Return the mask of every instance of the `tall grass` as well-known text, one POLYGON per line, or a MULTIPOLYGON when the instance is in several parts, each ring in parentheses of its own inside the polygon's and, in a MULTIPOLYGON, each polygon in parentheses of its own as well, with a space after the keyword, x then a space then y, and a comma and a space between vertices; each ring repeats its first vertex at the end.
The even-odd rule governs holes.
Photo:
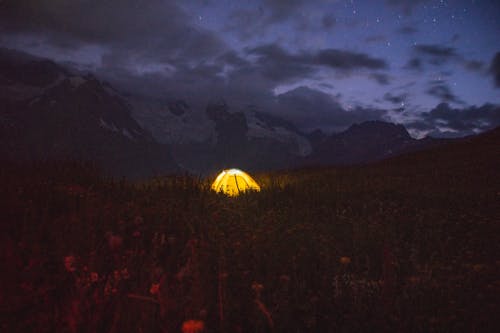
POLYGON ((140 184, 105 178, 92 166, 70 163, 23 165, 4 164, 1 170, 0 211, 2 216, 0 324, 4 332, 226 332, 272 332, 397 331, 421 332, 444 331, 484 331, 497 329, 498 300, 494 295, 499 292, 499 190, 494 167, 488 164, 476 165, 472 173, 470 167, 456 168, 408 163, 403 167, 397 162, 367 167, 295 171, 255 175, 263 191, 230 198, 209 191, 209 181, 187 176, 157 178, 140 184))

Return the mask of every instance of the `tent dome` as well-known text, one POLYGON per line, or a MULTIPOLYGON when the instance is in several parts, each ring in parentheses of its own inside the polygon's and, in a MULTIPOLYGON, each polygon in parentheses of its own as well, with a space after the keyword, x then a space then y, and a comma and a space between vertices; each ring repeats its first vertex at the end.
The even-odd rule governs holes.
POLYGON ((213 191, 225 193, 230 196, 236 196, 245 191, 249 190, 260 191, 260 187, 252 177, 246 173, 238 169, 228 169, 222 171, 217 177, 213 183, 211 187, 213 191))

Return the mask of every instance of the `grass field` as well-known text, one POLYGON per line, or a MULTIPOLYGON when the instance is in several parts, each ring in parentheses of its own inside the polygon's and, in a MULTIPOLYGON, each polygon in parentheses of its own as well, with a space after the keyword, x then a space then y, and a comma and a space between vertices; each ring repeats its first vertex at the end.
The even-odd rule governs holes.
POLYGON ((369 166, 297 170, 254 175, 263 191, 230 198, 211 192, 209 180, 192 177, 164 177, 138 183, 110 179, 102 176, 93 167, 78 163, 39 163, 28 166, 5 162, 0 170, 1 253, 0 296, 2 332, 315 332, 474 332, 498 330, 500 282, 500 143, 498 130, 482 137, 429 151, 403 156, 369 166))

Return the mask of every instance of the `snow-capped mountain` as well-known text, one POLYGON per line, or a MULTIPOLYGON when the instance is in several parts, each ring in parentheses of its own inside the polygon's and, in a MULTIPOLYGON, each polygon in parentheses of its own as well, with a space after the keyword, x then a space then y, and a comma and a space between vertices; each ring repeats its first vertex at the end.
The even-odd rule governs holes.
POLYGON ((0 113, 0 129, 3 139, 0 144, 0 150, 4 158, 31 160, 36 159, 73 159, 94 161, 112 175, 147 176, 157 173, 176 172, 178 168, 171 156, 168 147, 159 143, 130 116, 130 106, 108 85, 101 82, 91 75, 83 76, 76 75, 52 62, 3 49, 0 53, 0 102, 2 106, 0 113))
POLYGON ((186 101, 180 100, 175 100, 146 98, 139 96, 131 95, 126 98, 131 107, 132 116, 160 142, 166 144, 180 144, 205 142, 213 137, 214 133, 214 123, 209 120, 205 113, 192 108, 186 101))
POLYGON ((228 167, 237 167, 252 171, 291 168, 306 165, 340 165, 366 163, 410 151, 422 149, 443 141, 430 139, 414 140, 403 126, 378 121, 355 124, 342 133, 327 135, 319 131, 307 134, 303 133, 291 123, 272 115, 272 110, 263 110, 254 105, 234 109, 222 99, 215 99, 205 105, 194 105, 191 101, 173 98, 146 98, 131 93, 126 95, 91 75, 81 75, 52 62, 10 50, 0 49, 0 136, 0 152, 4 158, 21 159, 74 159, 95 161, 107 171, 115 175, 143 176, 184 170, 199 174, 209 174, 228 167))
POLYGON ((235 112, 222 98, 210 102, 205 106, 197 106, 193 107, 185 100, 157 100, 147 99, 131 96, 128 100, 133 107, 133 115, 143 127, 149 130, 158 141, 172 146, 175 158, 181 166, 193 172, 202 173, 213 171, 225 167, 236 166, 252 170, 262 170, 272 168, 282 168, 291 167, 290 163, 295 160, 308 155, 313 150, 306 136, 290 123, 259 110, 256 106, 248 106, 235 112))
POLYGON ((420 150, 446 142, 446 140, 429 138, 418 140, 411 137, 404 126, 381 121, 368 121, 360 124, 354 124, 343 132, 317 139, 315 143, 313 152, 305 158, 305 163, 311 165, 345 165, 362 164, 379 160, 408 152, 420 150))

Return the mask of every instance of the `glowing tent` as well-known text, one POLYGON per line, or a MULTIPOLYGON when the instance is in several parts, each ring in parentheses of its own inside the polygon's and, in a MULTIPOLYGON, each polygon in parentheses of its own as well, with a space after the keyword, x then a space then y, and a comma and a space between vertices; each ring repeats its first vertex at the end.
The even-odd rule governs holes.
POLYGON ((245 191, 249 190, 260 191, 260 187, 253 178, 252 178, 246 173, 238 169, 228 169, 222 171, 217 177, 213 183, 211 187, 213 191, 225 193, 230 196, 236 196, 245 191))

